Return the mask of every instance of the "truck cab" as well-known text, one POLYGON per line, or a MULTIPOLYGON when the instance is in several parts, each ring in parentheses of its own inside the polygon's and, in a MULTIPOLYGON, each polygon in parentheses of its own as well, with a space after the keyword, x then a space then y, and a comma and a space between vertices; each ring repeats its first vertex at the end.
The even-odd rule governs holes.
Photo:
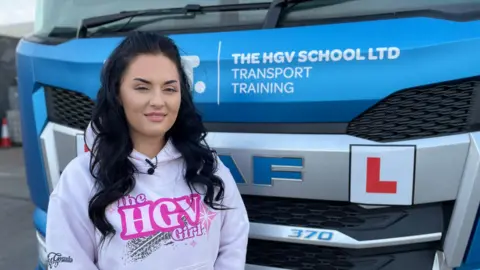
POLYGON ((100 83, 100 71, 107 57, 128 31, 156 31, 170 36, 182 50, 183 63, 192 85, 194 99, 209 131, 207 140, 231 171, 243 196, 251 223, 246 270, 343 270, 452 269, 471 270, 480 268, 480 228, 478 224, 478 208, 480 200, 480 0, 401 1, 379 0, 289 1, 222 0, 212 1, 38 0, 34 33, 22 38, 17 48, 17 67, 25 163, 31 198, 36 207, 33 218, 39 250, 39 270, 48 268, 48 255, 44 247, 49 197, 66 165, 82 150, 82 135, 90 120, 91 112, 100 83))

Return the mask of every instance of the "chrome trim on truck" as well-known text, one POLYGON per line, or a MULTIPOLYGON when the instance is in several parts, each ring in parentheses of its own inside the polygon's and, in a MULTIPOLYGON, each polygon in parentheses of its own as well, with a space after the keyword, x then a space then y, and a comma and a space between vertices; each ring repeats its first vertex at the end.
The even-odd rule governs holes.
POLYGON ((444 254, 444 252, 438 251, 437 251, 435 255, 433 266, 432 270, 452 270, 452 268, 448 266, 447 266, 444 254))
MULTIPOLYGON (((248 183, 238 185, 242 194, 299 198, 322 200, 349 201, 349 169, 349 153, 351 144, 359 144, 380 145, 377 143, 346 135, 277 134, 212 133, 207 136, 207 141, 211 147, 215 148, 219 154, 231 156, 248 183), (252 185, 249 179, 253 177, 252 162, 252 155, 268 157, 303 157, 303 181, 277 181, 271 186, 252 185)), ((405 144, 416 145, 417 150, 416 157, 414 204, 455 200, 462 176, 470 138, 467 134, 400 142, 387 145, 405 144), (432 188, 432 179, 435 179, 435 192, 431 192, 432 188), (439 166, 439 164, 448 164, 448 166, 439 166)), ((51 189, 55 186, 61 172, 70 160, 75 157, 75 136, 83 131, 49 122, 40 137, 43 147, 42 151, 48 178, 51 189)))
POLYGON ((391 238, 371 240, 359 241, 345 234, 338 231, 318 228, 308 228, 296 227, 268 224, 250 223, 250 238, 256 239, 303 244, 316 245, 330 247, 350 248, 357 249, 371 248, 402 245, 436 241, 441 239, 442 234, 441 232, 419 235, 391 238), (322 234, 325 235, 322 240, 322 234))
POLYGON ((349 181, 350 145, 416 145, 415 180, 414 204, 419 204, 455 200, 461 179, 470 140, 468 134, 464 134, 383 144, 345 135, 297 134, 256 134, 234 133, 209 133, 207 141, 211 147, 215 148, 218 154, 229 156, 247 182, 238 186, 242 194, 298 198, 320 200, 349 201, 349 181), (252 164, 252 156, 267 157, 273 157, 302 158, 303 162, 302 181, 276 181, 270 186, 251 184, 254 175, 252 164), (432 192, 432 179, 435 179, 435 192, 432 192), (439 164, 448 164, 448 166, 439 166, 439 164))
MULTIPOLYGON (((444 243, 444 252, 447 264, 451 267, 459 267, 462 263, 464 256, 472 231, 477 213, 480 200, 480 132, 470 134, 471 141, 465 167, 457 197, 444 243)), ((445 167, 450 167, 447 163, 445 167)))
POLYGON ((39 263, 45 268, 43 269, 47 269, 48 259, 47 251, 46 246, 46 242, 44 237, 37 231, 36 233, 38 256, 39 263))
POLYGON ((42 155, 49 187, 51 192, 54 189, 60 177, 60 173, 72 159, 76 156, 75 139, 76 134, 83 134, 83 131, 54 123, 48 122, 43 131, 40 137, 41 147, 42 145, 42 155))

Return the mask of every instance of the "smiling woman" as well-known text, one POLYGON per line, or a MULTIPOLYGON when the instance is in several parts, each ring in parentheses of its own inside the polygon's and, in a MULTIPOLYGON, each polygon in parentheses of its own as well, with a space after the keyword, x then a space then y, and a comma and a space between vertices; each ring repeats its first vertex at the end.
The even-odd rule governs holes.
POLYGON ((77 269, 91 270, 122 269, 157 269, 161 261, 162 269, 175 270, 184 269, 207 270, 244 270, 249 229, 249 222, 245 207, 232 175, 205 142, 206 130, 195 108, 186 74, 182 67, 178 48, 169 38, 152 33, 134 32, 127 36, 112 53, 103 67, 100 88, 90 124, 86 132, 91 152, 81 155, 69 163, 63 172, 57 185, 51 195, 49 204, 46 242, 50 260, 50 267, 60 270, 77 269))
POLYGON ((123 81, 119 93, 119 98, 125 112, 126 118, 130 126, 131 134, 133 140, 140 143, 135 146, 138 151, 145 153, 150 157, 154 157, 160 150, 163 146, 165 142, 160 145, 159 137, 164 137, 168 130, 170 130, 177 118, 180 107, 181 97, 179 72, 175 63, 162 53, 152 54, 141 55, 132 60, 129 67, 124 74, 123 81))

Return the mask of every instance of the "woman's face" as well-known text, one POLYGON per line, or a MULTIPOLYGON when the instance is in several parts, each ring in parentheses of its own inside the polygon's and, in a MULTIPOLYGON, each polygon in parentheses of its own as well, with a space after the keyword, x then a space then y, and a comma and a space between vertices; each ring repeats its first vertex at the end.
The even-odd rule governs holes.
POLYGON ((180 108, 181 98, 180 80, 176 65, 168 58, 162 55, 138 55, 130 64, 123 77, 120 88, 119 95, 120 101, 123 106, 132 134, 142 137, 163 137, 168 130, 172 127, 176 120, 180 108))

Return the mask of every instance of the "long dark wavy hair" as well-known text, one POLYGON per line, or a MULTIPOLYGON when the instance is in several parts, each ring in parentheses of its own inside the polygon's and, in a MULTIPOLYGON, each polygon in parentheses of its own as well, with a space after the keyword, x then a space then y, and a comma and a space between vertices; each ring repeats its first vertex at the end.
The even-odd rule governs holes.
POLYGON ((217 170, 216 155, 214 151, 210 149, 205 141, 206 131, 201 118, 194 105, 190 87, 186 74, 182 66, 178 48, 172 40, 159 34, 143 32, 131 32, 112 53, 105 63, 101 75, 101 87, 97 95, 97 100, 92 113, 92 130, 96 136, 92 147, 92 157, 90 163, 90 172, 95 180, 97 191, 91 199, 88 208, 89 218, 102 235, 101 243, 109 236, 113 236, 116 232, 112 225, 107 220, 105 210, 108 206, 131 192, 135 185, 135 174, 139 172, 129 158, 133 148, 133 143, 130 136, 128 123, 122 106, 119 101, 119 90, 124 73, 133 59, 138 56, 147 54, 154 55, 162 54, 176 64, 180 78, 181 92, 181 103, 177 119, 172 127, 166 134, 166 140, 170 139, 177 150, 181 153, 185 163, 185 179, 190 188, 197 190, 198 186, 204 187, 204 202, 214 209, 220 210, 227 209, 221 204, 224 194, 224 182, 214 174, 217 170))

